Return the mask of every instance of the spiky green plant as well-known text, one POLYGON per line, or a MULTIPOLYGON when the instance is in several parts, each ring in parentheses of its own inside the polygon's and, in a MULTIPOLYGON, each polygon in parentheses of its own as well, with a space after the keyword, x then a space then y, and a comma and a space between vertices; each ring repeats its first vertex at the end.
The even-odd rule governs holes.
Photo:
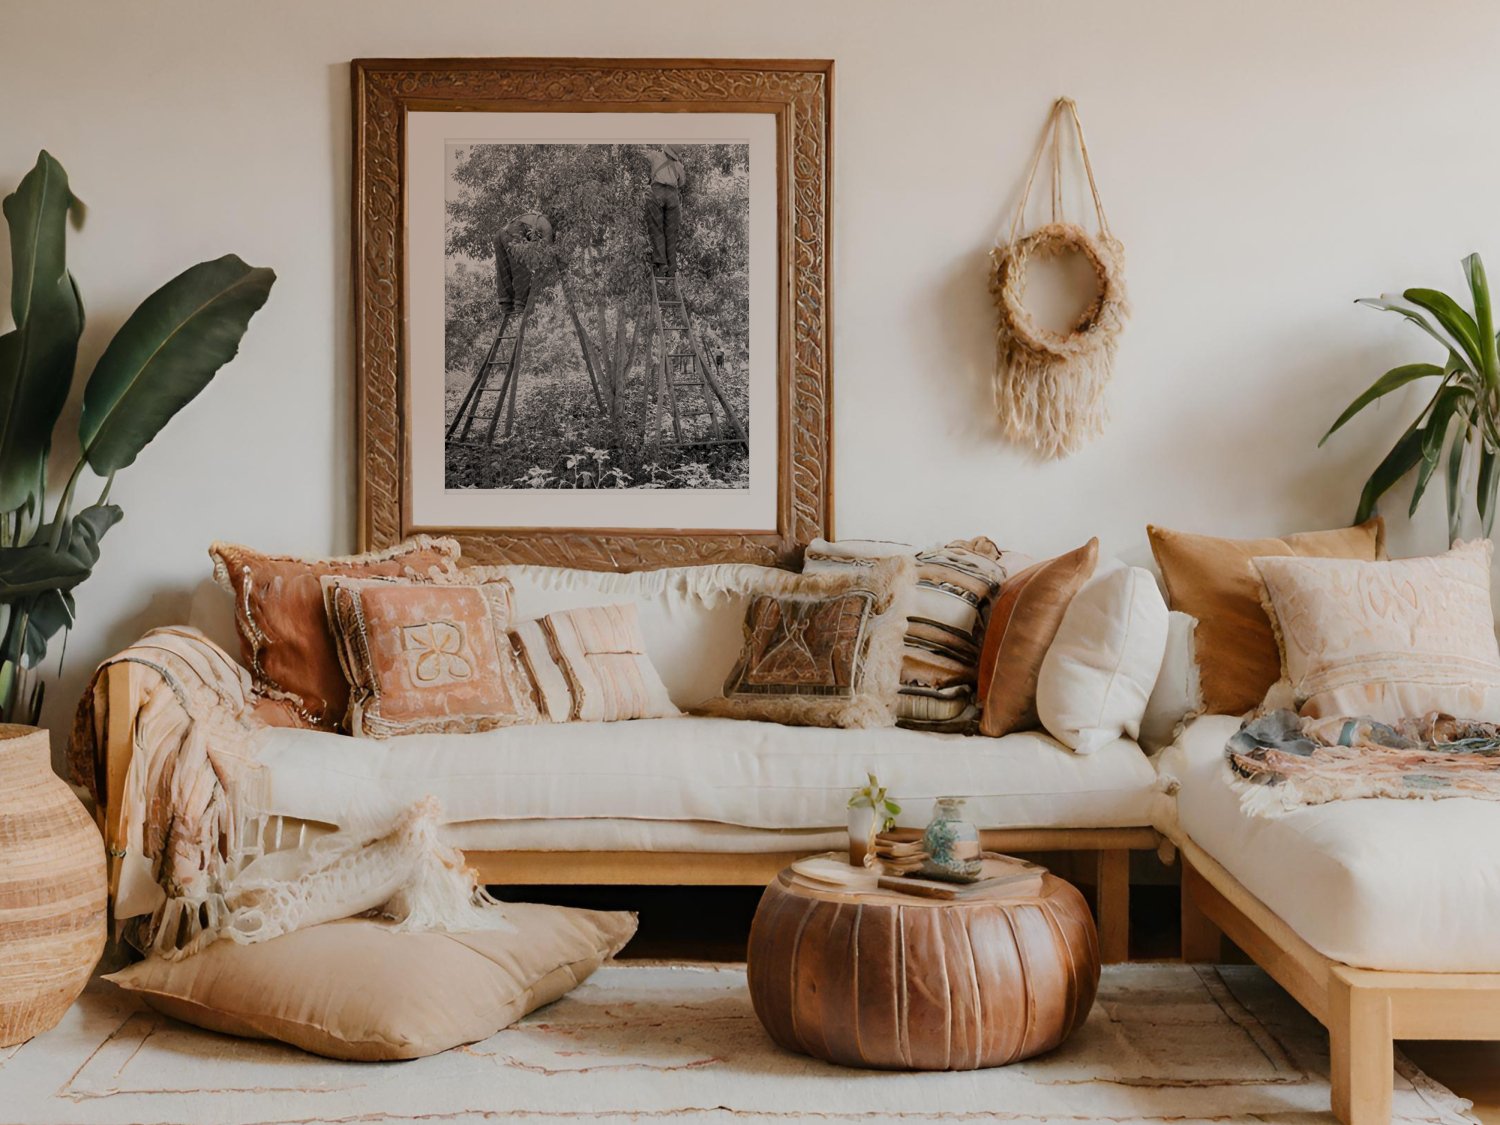
POLYGON ((251 317, 265 302, 276 276, 269 268, 251 268, 233 254, 193 266, 147 297, 110 340, 85 384, 77 434, 78 457, 48 517, 47 466, 57 424, 73 385, 78 346, 85 319, 80 292, 66 265, 67 221, 82 214, 63 167, 46 151, 2 204, 11 244, 13 329, 0 336, 0 721, 36 723, 43 702, 42 682, 28 683, 28 673, 44 660, 51 639, 74 622, 74 589, 90 575, 100 556, 100 540, 124 513, 107 499, 117 470, 128 467, 174 415, 194 398, 235 354, 251 317), (74 512, 75 495, 86 467, 105 481, 98 500, 74 512))
POLYGON ((1443 291, 1421 288, 1359 300, 1358 304, 1397 313, 1428 334, 1448 352, 1446 362, 1405 364, 1386 372, 1350 404, 1320 441, 1320 446, 1366 406, 1411 383, 1432 377, 1440 380, 1433 394, 1371 475, 1363 489, 1354 521, 1362 522, 1375 513, 1379 499, 1410 471, 1417 474, 1407 514, 1414 515, 1439 464, 1445 466, 1449 542, 1458 538, 1470 491, 1486 537, 1492 532, 1500 483, 1500 361, 1490 295, 1480 254, 1472 252, 1462 263, 1473 307, 1472 313, 1443 291))

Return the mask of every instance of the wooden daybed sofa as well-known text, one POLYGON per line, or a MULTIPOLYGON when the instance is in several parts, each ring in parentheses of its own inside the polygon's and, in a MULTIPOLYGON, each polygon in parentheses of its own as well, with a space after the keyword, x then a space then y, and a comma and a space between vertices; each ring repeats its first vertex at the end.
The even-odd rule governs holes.
POLYGON ((1170 795, 1164 796, 1158 827, 1179 849, 1183 867, 1182 951, 1185 961, 1217 962, 1226 936, 1285 987, 1330 1033, 1333 1112, 1345 1125, 1386 1125, 1391 1115, 1394 1039, 1500 1039, 1500 805, 1477 799, 1418 800, 1364 799, 1301 808, 1270 819, 1244 813, 1224 767, 1225 744, 1241 724, 1238 718, 1206 715, 1192 722, 1156 762, 1170 795))
MULTIPOLYGON (((1080 874, 1096 884, 1102 955, 1107 962, 1127 959, 1130 852, 1158 846, 1151 816, 1157 800, 1157 773, 1139 745, 1123 738, 1089 755, 1075 754, 1040 731, 994 739, 897 729, 833 730, 689 716, 627 722, 514 727, 480 734, 412 735, 382 742, 306 730, 266 729, 255 734, 253 754, 266 771, 272 841, 292 844, 306 832, 328 831, 349 809, 398 808, 429 795, 439 796, 448 818, 447 837, 490 885, 621 884, 763 885, 794 858, 847 846, 843 800, 869 769, 903 796, 905 825, 922 826, 937 795, 964 793, 987 847, 1004 852, 1077 852, 1091 866, 1080 874)), ((511 566, 518 619, 589 605, 635 601, 650 656, 675 703, 687 707, 717 692, 739 649, 745 596, 694 597, 654 576, 511 566)), ((148 663, 110 664, 95 695, 104 761, 102 822, 111 851, 115 890, 126 840, 117 812, 138 738, 142 702, 161 677, 148 663)), ((228 595, 208 586, 196 597, 192 621, 225 651, 237 652, 228 595)))

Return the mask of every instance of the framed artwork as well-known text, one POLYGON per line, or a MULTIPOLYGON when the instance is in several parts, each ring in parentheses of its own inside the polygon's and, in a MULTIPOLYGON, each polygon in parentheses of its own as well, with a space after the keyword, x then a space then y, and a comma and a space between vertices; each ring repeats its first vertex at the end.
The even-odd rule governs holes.
POLYGON ((454 535, 469 559, 625 570, 714 561, 790 562, 812 538, 831 535, 830 182, 832 62, 803 60, 395 59, 353 62, 353 238, 360 541, 364 548, 384 547, 417 532, 454 535))

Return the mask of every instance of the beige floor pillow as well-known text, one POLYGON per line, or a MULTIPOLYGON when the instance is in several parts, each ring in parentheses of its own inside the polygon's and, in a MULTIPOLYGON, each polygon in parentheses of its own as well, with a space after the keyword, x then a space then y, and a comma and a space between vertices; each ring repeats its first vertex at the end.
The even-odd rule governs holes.
POLYGON ((490 1037, 531 1011, 565 995, 626 944, 637 928, 635 914, 517 903, 504 908, 516 931, 455 934, 436 932, 395 933, 381 920, 353 919, 319 925, 259 944, 241 945, 225 939, 180 962, 151 958, 106 977, 164 1014, 205 1029, 243 1037, 276 1039, 326 1057, 363 1062, 418 1058, 490 1037))

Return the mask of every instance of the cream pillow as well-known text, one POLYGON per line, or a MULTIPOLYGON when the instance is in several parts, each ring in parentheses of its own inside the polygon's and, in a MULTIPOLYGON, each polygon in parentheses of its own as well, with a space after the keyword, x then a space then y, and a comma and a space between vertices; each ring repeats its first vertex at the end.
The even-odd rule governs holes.
POLYGON ((1496 640, 1490 592, 1492 546, 1487 540, 1458 545, 1441 556, 1373 562, 1328 559, 1267 557, 1253 560, 1264 585, 1266 611, 1275 626, 1283 664, 1283 678, 1266 700, 1290 702, 1311 718, 1367 716, 1386 723, 1437 711, 1465 719, 1500 721, 1500 652, 1496 640))
POLYGON ((1197 619, 1186 613, 1171 610, 1168 619, 1167 641, 1161 667, 1141 721, 1138 743, 1150 754, 1173 744, 1185 719, 1203 713, 1204 707, 1195 650, 1197 619))
POLYGON ((626 944, 636 930, 635 914, 508 902, 503 909, 516 932, 393 932, 391 923, 364 918, 321 924, 254 945, 222 940, 179 962, 152 958, 105 977, 166 1015, 212 1031, 249 1038, 277 1039, 318 1055, 347 1060, 372 1061, 419 1058, 490 1037, 534 1009, 565 995, 626 944))
POLYGON ((1036 703, 1041 724, 1055 738, 1078 753, 1091 753, 1123 736, 1138 739, 1142 717, 1162 664, 1168 636, 1168 611, 1153 577, 1141 568, 1118 566, 1097 574, 1085 583, 1069 604, 1041 666, 1037 682, 1036 703))

